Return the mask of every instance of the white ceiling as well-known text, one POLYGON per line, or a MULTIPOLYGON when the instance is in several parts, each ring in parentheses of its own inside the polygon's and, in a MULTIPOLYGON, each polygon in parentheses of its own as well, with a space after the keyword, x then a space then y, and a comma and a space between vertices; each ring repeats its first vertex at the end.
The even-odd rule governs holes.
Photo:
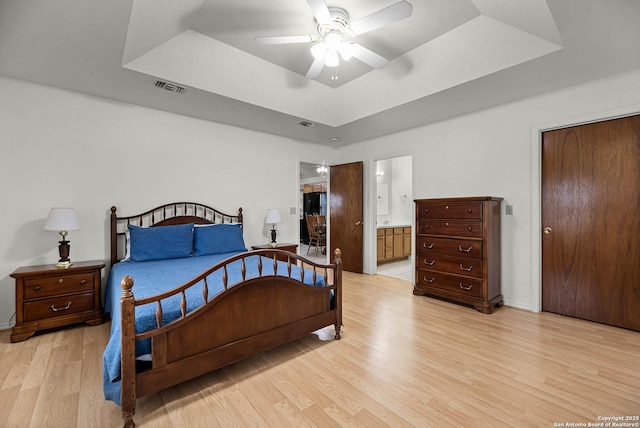
MULTIPOLYGON (((388 66, 377 71, 354 59, 340 65, 336 70, 326 67, 317 79, 308 79, 304 76, 313 60, 307 44, 261 46, 252 40, 257 36, 317 34, 315 20, 306 0, 0 0, 0 75, 7 76, 306 141, 335 146, 341 146, 640 67, 640 0, 407 0, 413 5, 412 17, 353 38, 360 44, 391 60, 388 66), (184 86, 186 91, 179 94, 154 87, 157 79, 184 86), (317 126, 302 127, 300 121, 314 122, 317 126)), ((328 5, 344 8, 353 21, 393 4, 398 0, 331 0, 328 5)))

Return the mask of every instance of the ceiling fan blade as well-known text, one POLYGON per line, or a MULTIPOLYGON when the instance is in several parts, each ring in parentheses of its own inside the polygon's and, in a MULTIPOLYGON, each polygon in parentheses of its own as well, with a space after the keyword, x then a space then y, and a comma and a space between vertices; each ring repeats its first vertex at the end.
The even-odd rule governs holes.
POLYGON ((320 24, 328 23, 332 20, 327 6, 324 0, 307 0, 308 3, 319 25, 320 24))
POLYGON ((362 34, 376 29, 400 20, 407 18, 412 15, 413 6, 406 1, 401 1, 397 3, 366 16, 351 23, 351 27, 355 35, 362 34))
POLYGON ((366 64, 374 68, 379 69, 383 68, 390 62, 380 55, 356 43, 352 43, 350 49, 351 55, 366 64))
POLYGON ((263 36, 255 37, 254 40, 256 42, 263 45, 285 44, 302 43, 309 43, 317 41, 317 37, 308 35, 306 36, 263 36))
POLYGON ((308 71, 306 75, 307 78, 313 78, 318 77, 324 66, 324 59, 315 59, 308 71))

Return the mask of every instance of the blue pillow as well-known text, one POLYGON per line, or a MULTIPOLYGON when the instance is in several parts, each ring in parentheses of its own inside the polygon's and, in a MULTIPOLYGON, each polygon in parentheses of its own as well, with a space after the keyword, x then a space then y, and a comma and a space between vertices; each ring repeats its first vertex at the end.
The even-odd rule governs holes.
POLYGON ((242 230, 242 226, 239 222, 232 224, 218 224, 203 226, 197 226, 194 230, 194 256, 228 253, 229 252, 238 252, 247 250, 243 239, 242 230))
POLYGON ((186 257, 190 257, 192 253, 193 241, 193 233, 194 223, 188 223, 190 224, 166 226, 144 227, 129 225, 131 247, 130 258, 134 261, 143 261, 169 259, 186 257))

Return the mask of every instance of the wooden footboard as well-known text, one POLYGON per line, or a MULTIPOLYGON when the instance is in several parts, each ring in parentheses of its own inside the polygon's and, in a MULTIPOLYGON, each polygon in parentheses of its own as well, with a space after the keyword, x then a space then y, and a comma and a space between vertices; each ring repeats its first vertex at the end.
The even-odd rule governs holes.
POLYGON ((301 256, 274 249, 247 252, 228 259, 204 272, 183 285, 157 296, 136 300, 133 293, 134 279, 127 276, 122 279, 121 316, 121 334, 122 358, 121 363, 122 413, 125 427, 134 427, 133 417, 137 398, 166 388, 291 341, 333 324, 335 328, 335 338, 339 340, 342 321, 341 295, 342 275, 341 251, 336 248, 334 263, 323 266, 306 260, 301 256), (145 304, 156 304, 156 328, 139 334, 135 334, 135 307, 145 304), (174 295, 181 295, 181 318, 163 325, 160 301, 174 295), (135 343, 144 339, 151 339, 151 367, 136 373, 135 343), (325 286, 310 286, 292 277, 292 266, 304 264, 312 278, 322 276, 325 286), (185 290, 191 287, 202 287, 205 304, 191 311, 186 311, 185 290), (223 272, 224 291, 208 299, 207 276, 218 270, 223 272), (243 281, 236 284, 227 284, 227 265, 238 261, 243 265, 243 281), (245 258, 259 255, 259 277, 244 278, 245 258), (272 263, 278 274, 262 274, 262 263, 272 263), (285 273, 277 260, 287 258, 285 273))

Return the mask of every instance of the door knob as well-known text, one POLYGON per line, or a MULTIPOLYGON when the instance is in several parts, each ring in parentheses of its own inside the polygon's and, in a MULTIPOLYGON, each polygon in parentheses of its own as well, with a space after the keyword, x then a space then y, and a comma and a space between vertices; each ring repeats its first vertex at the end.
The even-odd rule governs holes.
POLYGON ((364 224, 363 223, 363 221, 358 221, 354 224, 357 226, 364 224))
POLYGON ((544 227, 543 232, 546 234, 551 234, 552 232, 552 228, 547 226, 548 227, 544 227))

